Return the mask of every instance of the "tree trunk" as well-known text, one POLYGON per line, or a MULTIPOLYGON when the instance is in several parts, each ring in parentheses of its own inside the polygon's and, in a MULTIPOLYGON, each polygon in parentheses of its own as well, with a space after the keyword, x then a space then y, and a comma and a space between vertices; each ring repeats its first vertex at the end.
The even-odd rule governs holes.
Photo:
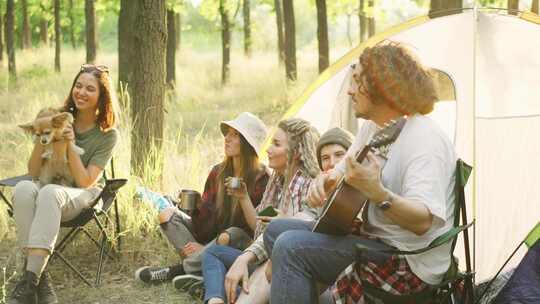
POLYGON ((8 56, 8 69, 10 78, 15 79, 17 75, 16 70, 15 52, 14 29, 14 21, 15 23, 14 16, 15 18, 14 11, 14 0, 7 0, 6 9, 6 44, 8 56))
POLYGON ((366 0, 359 0, 359 27, 359 39, 361 43, 367 39, 367 30, 368 24, 367 19, 365 13, 365 8, 364 1, 366 0))
POLYGON ((329 53, 328 32, 327 19, 326 0, 316 0, 317 16, 317 34, 318 40, 319 62, 319 73, 322 73, 329 65, 329 53))
POLYGON ((370 0, 368 2, 369 8, 370 8, 372 13, 370 17, 368 19, 368 37, 372 37, 375 34, 376 30, 376 22, 374 14, 373 16, 374 5, 375 7, 374 0, 370 0))
POLYGON ((459 13, 462 11, 458 9, 463 8, 462 0, 431 0, 430 5, 429 16, 432 18, 444 16, 459 13))
POLYGON ((539 14, 539 0, 533 0, 532 2, 531 11, 534 13, 539 14))
POLYGON ((60 62, 61 48, 61 37, 60 16, 60 0, 54 0, 54 8, 55 30, 55 71, 60 72, 61 70, 60 62))
POLYGON ((222 39, 222 81, 222 85, 224 85, 228 82, 229 78, 230 70, 230 55, 231 39, 230 24, 227 10, 225 6, 225 0, 220 0, 219 11, 221 17, 221 21, 222 29, 221 27, 222 39))
POLYGON ((143 177, 145 181, 161 181, 163 165, 162 145, 163 139, 164 116, 165 80, 165 64, 167 37, 166 18, 166 0, 137 0, 139 8, 136 12, 135 27, 131 29, 134 33, 135 46, 132 81, 133 85, 131 108, 132 129, 131 144, 131 171, 135 176, 143 177))
POLYGON ((48 20, 42 17, 40 20, 40 41, 43 45, 47 46, 48 42, 48 20))
MULTIPOLYGON (((133 30, 135 26, 135 20, 138 9, 139 1, 129 0, 121 0, 121 5, 119 14, 118 29, 118 86, 123 93, 128 95, 121 95, 121 97, 127 97, 131 96, 132 78, 133 71, 134 53, 137 47, 135 43, 135 38, 133 30)), ((121 104, 123 108, 127 106, 127 100, 124 98, 120 98, 121 104)))
POLYGON ((73 11, 73 0, 69 0, 68 5, 68 12, 70 39, 72 46, 73 49, 77 48, 76 47, 75 28, 75 21, 73 11))
POLYGON ((251 57, 251 49, 252 45, 251 34, 250 8, 250 0, 243 0, 243 10, 244 32, 244 52, 247 57, 251 57))
POLYGON ((28 5, 27 0, 21 0, 22 14, 22 38, 21 40, 23 49, 27 49, 31 48, 32 43, 31 40, 31 34, 28 15, 28 5))
POLYGON ((1 6, 0 9, 0 65, 1 67, 4 59, 4 53, 3 55, 4 49, 4 26, 4 14, 1 9, 1 6))
POLYGON ((274 0, 276 17, 277 31, 278 53, 278 60, 279 64, 283 64, 285 60, 284 34, 283 27, 283 15, 282 11, 281 2, 283 0, 274 0))
POLYGON ((167 42, 166 65, 166 82, 171 90, 175 88, 175 65, 176 61, 175 59, 176 47, 177 43, 176 41, 177 35, 176 35, 175 12, 172 10, 167 10, 167 42))
POLYGON ((180 50, 181 40, 181 32, 182 28, 181 19, 181 15, 180 13, 176 13, 175 16, 176 19, 175 24, 176 28, 175 30, 177 34, 176 37, 176 43, 175 48, 178 52, 180 50))
POLYGON ((297 81, 296 53, 295 34, 294 6, 293 5, 293 0, 283 0, 284 23, 285 31, 285 60, 286 74, 287 78, 291 81, 297 81))
POLYGON ((516 15, 518 15, 517 14, 519 10, 519 0, 508 0, 507 2, 508 10, 509 14, 516 15))
POLYGON ((94 3, 94 0, 85 0, 85 18, 86 24, 85 22, 86 38, 86 63, 95 63, 97 55, 97 42, 96 19, 96 15, 94 3))
POLYGON ((348 43, 349 44, 349 48, 351 48, 353 44, 351 34, 351 14, 347 13, 346 31, 348 43))

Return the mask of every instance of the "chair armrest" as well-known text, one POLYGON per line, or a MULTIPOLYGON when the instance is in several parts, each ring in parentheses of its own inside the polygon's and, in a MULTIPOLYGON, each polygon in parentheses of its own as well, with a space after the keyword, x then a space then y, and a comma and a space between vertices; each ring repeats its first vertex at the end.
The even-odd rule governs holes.
POLYGON ((19 175, 21 176, 17 176, 8 178, 1 180, 0 181, 0 186, 16 187, 14 186, 19 182, 24 180, 31 181, 32 179, 33 178, 29 175, 19 175))
POLYGON ((103 201, 103 206, 101 207, 102 211, 107 211, 116 197, 117 191, 127 183, 127 179, 107 179, 105 186, 102 190, 99 196, 93 202, 90 207, 94 208, 98 204, 100 199, 103 201))
POLYGON ((462 231, 470 227, 474 223, 470 223, 465 225, 454 227, 445 233, 435 239, 426 247, 420 249, 409 251, 404 251, 396 249, 379 249, 367 246, 364 244, 357 244, 355 245, 357 256, 364 251, 376 251, 389 254, 396 255, 413 255, 420 254, 445 244, 452 240, 462 231))

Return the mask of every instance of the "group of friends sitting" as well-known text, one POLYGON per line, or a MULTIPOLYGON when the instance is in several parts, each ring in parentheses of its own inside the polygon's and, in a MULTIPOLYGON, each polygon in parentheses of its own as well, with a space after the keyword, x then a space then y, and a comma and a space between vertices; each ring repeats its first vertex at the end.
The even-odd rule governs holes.
MULTIPOLYGON (((411 53, 398 43, 385 42, 364 50, 354 67, 349 93, 356 116, 365 120, 356 136, 340 128, 332 128, 321 135, 308 121, 298 118, 280 120, 267 151, 268 165, 259 162, 268 127, 256 116, 246 111, 219 125, 224 138, 224 159, 209 171, 200 202, 192 212, 185 212, 172 204, 159 207, 158 219, 161 230, 179 256, 179 264, 171 266, 143 266, 134 273, 137 279, 148 284, 169 281, 176 287, 208 303, 364 303, 363 281, 396 295, 419 292, 439 283, 450 266, 450 243, 414 257, 368 252, 359 259, 355 254, 355 244, 410 250, 422 248, 451 228, 454 208, 454 181, 456 157, 453 145, 441 129, 425 115, 432 111, 437 96, 431 75, 411 53), (342 179, 349 185, 363 193, 368 200, 348 235, 336 235, 314 232, 313 228, 331 192, 342 179), (387 122, 406 117, 406 123, 396 140, 384 149, 372 149, 361 164, 355 160, 356 155, 387 122), (270 206, 276 211, 274 217, 266 214, 270 206), (232 177, 240 178, 240 185, 233 185, 232 177)), ((111 102, 107 83, 108 72, 102 68, 85 66, 76 77, 65 106, 75 117, 73 128, 66 131, 65 136, 84 149, 92 147, 91 155, 68 152, 68 161, 76 182, 74 187, 51 185, 40 188, 33 182, 21 182, 14 190, 14 213, 18 240, 26 256, 23 275, 6 303, 58 303, 46 267, 62 221, 70 220, 84 208, 100 188, 103 169, 110 158, 118 137, 112 121, 103 123, 111 102)), ((40 151, 36 144, 29 165, 29 173, 38 177, 40 151)))

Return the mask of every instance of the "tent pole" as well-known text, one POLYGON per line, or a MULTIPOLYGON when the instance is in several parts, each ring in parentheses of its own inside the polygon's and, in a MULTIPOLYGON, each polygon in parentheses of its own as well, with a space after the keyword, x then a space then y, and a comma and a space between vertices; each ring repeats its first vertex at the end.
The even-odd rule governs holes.
MULTIPOLYGON (((473 273, 477 272, 476 271, 476 229, 477 223, 476 219, 477 209, 477 175, 476 173, 478 169, 476 159, 476 108, 477 104, 476 85, 477 71, 476 67, 477 63, 476 61, 477 55, 477 36, 478 10, 477 1, 475 0, 473 10, 473 114, 472 112, 473 118, 472 125, 473 133, 473 166, 474 170, 472 171, 473 177, 473 199, 472 203, 473 211, 473 222, 475 223, 473 226, 473 273)), ((473 284, 475 280, 473 275, 473 284)))

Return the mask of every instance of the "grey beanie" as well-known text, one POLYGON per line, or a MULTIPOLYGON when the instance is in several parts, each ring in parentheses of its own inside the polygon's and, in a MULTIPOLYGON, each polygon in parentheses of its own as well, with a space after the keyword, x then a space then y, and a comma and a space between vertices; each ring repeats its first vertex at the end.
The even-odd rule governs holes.
POLYGON ((352 143, 354 139, 353 134, 346 130, 339 127, 335 127, 328 130, 321 136, 317 145, 316 154, 319 165, 321 168, 321 159, 320 152, 323 147, 330 144, 337 144, 343 147, 348 150, 352 143))

